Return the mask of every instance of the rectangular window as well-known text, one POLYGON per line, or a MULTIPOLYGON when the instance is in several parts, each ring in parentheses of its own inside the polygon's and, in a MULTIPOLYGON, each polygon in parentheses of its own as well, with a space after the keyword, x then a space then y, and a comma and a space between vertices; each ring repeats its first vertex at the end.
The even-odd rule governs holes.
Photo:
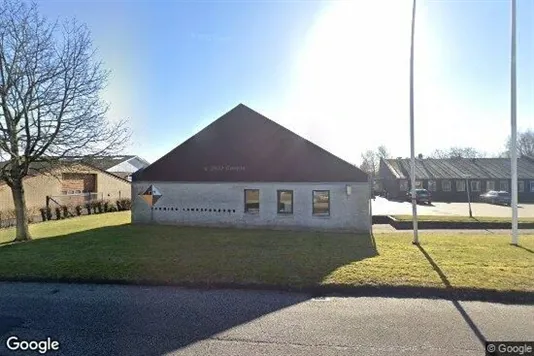
POLYGON ((436 191, 437 189, 436 181, 434 180, 429 180, 428 183, 428 190, 431 191, 436 191))
POLYGON ((466 189, 466 184, 465 180, 457 180, 456 183, 456 191, 461 192, 465 191, 466 189))
POLYGON ((520 192, 524 192, 524 181, 520 180, 519 182, 518 180, 518 191, 520 192))
POLYGON ((507 191, 509 190, 508 181, 500 181, 500 190, 503 191, 507 191))
POLYGON ((419 180, 416 180, 415 185, 416 188, 423 188, 423 182, 419 180))
POLYGON ((400 180, 399 183, 399 187, 400 191, 407 191, 408 189, 408 181, 406 180, 400 180))
POLYGON ((471 182, 470 180, 470 185, 471 191, 476 192, 480 191, 480 181, 476 180, 472 180, 471 182))
POLYGON ((292 214, 293 212, 293 191, 291 190, 278 190, 277 193, 277 199, 278 213, 281 214, 292 214))
POLYGON ((487 189, 485 190, 490 191, 495 190, 495 181, 487 181, 486 184, 487 189))
POLYGON ((330 192, 326 190, 313 190, 313 215, 322 216, 330 216, 330 192))
POLYGON ((534 192, 534 181, 530 181, 530 192, 534 192))
POLYGON ((445 191, 451 191, 451 181, 449 180, 443 180, 442 183, 442 190, 445 191))
POLYGON ((259 213, 260 206, 259 197, 259 190, 257 189, 245 189, 245 212, 248 213, 259 213))

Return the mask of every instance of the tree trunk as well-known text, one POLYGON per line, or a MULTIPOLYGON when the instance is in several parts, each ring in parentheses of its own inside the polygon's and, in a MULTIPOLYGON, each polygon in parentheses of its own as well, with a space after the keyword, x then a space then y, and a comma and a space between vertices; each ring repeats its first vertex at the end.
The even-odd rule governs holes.
POLYGON ((20 182, 15 182, 11 188, 16 214, 16 236, 15 241, 28 241, 32 239, 29 232, 27 214, 25 198, 23 185, 21 180, 20 182))

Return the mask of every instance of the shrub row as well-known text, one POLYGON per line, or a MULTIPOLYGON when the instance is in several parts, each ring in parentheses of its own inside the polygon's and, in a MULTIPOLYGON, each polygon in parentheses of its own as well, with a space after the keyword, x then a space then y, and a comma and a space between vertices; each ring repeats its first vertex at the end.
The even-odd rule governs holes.
MULTIPOLYGON (((34 223, 35 217, 41 214, 41 221, 65 219, 71 217, 80 216, 84 214, 97 214, 111 212, 122 211, 131 209, 131 200, 127 198, 116 200, 116 204, 106 200, 101 200, 95 201, 82 205, 67 205, 59 207, 51 208, 44 207, 40 209, 36 208, 27 208, 28 223, 34 223)), ((16 212, 14 208, 9 210, 0 210, 0 228, 12 227, 16 225, 16 212)))
POLYGON ((116 201, 116 205, 106 200, 99 200, 87 203, 83 205, 63 206, 54 208, 54 217, 50 208, 44 208, 40 209, 42 221, 51 220, 58 220, 76 216, 80 216, 84 214, 90 215, 93 214, 100 214, 109 212, 113 212, 125 210, 130 210, 131 206, 131 199, 121 199, 116 201))

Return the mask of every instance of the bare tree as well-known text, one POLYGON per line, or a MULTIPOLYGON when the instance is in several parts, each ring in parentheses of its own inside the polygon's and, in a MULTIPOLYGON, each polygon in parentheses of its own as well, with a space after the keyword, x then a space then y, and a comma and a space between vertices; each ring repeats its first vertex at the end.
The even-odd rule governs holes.
MULTIPOLYGON (((530 129, 525 131, 518 133, 517 144, 517 148, 518 156, 529 156, 534 157, 534 130, 530 129)), ((508 137, 506 144, 506 150, 503 154, 504 157, 510 157, 511 145, 511 137, 508 137)))
POLYGON ((23 179, 35 166, 44 167, 50 166, 68 156, 95 156, 117 151, 129 137, 129 131, 123 121, 112 124, 106 119, 107 105, 99 96, 107 81, 108 73, 96 59, 88 29, 74 20, 62 23, 52 22, 41 16, 35 3, 29 5, 21 1, 0 0, 0 160, 4 162, 0 167, 0 177, 11 189, 16 212, 16 241, 31 240, 27 223, 23 179))
POLYGON ((367 150, 361 155, 362 159, 362 163, 360 165, 360 169, 374 176, 378 173, 380 159, 383 158, 385 159, 390 157, 389 151, 387 149, 384 145, 380 145, 376 150, 367 150))
POLYGON ((478 150, 472 147, 454 147, 447 149, 443 150, 441 149, 437 149, 430 154, 430 158, 441 158, 439 159, 448 158, 481 158, 485 156, 485 153, 478 150))
POLYGON ((385 159, 390 158, 390 154, 388 150, 384 145, 380 145, 377 149, 377 157, 378 159, 383 158, 385 159))

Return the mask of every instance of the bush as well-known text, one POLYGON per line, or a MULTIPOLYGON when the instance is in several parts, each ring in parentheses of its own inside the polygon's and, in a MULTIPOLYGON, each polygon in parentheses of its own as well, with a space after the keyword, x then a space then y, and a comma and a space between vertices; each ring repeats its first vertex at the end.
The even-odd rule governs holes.
POLYGON ((109 201, 104 201, 103 206, 104 212, 109 212, 109 209, 110 205, 109 201))
POLYGON ((40 211, 41 216, 42 220, 42 221, 46 221, 47 219, 47 209, 45 208, 41 208, 40 211))
POLYGON ((96 200, 96 206, 98 213, 103 213, 104 211, 104 205, 102 200, 98 200, 97 202, 96 200))
POLYGON ((46 208, 46 214, 47 220, 52 220, 52 212, 51 208, 47 207, 49 208, 46 208))
POLYGON ((82 206, 78 205, 76 205, 75 208, 74 207, 77 216, 81 216, 82 214, 82 206))
POLYGON ((118 210, 116 206, 112 204, 110 204, 108 210, 108 212, 117 212, 118 210))
POLYGON ((123 211, 132 209, 131 208, 131 200, 127 198, 123 198, 125 199, 121 199, 117 200, 117 207, 118 211, 123 211))
POLYGON ((57 207, 55 208, 56 220, 58 220, 62 219, 62 214, 61 216, 62 209, 59 207, 57 207))
POLYGON ((88 215, 91 215, 92 211, 91 213, 92 204, 90 203, 86 203, 85 206, 88 215))
POLYGON ((69 210, 68 206, 64 206, 66 205, 62 206, 63 217, 64 219, 69 218, 69 210))
POLYGON ((92 203, 91 201, 91 206, 93 214, 97 214, 97 203, 98 202, 94 201, 92 203))

